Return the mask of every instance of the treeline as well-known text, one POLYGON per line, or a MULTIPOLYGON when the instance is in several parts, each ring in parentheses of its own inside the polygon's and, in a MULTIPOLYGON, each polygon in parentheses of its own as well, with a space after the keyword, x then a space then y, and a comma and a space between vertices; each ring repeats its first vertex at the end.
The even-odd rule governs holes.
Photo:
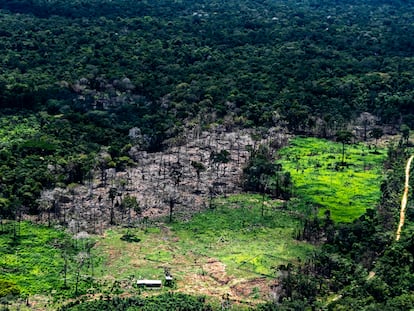
POLYGON ((0 51, 4 70, 0 75, 0 105, 19 108, 44 108, 49 99, 62 100, 61 106, 71 106, 72 99, 78 95, 76 86, 81 79, 86 79, 92 91, 102 91, 98 81, 103 79, 111 83, 127 77, 131 82, 130 93, 136 96, 129 105, 136 106, 149 105, 151 112, 132 111, 137 119, 145 124, 145 117, 167 110, 174 121, 210 115, 213 121, 226 119, 228 123, 241 126, 270 125, 283 120, 292 131, 307 132, 316 126, 339 127, 365 110, 377 116, 380 122, 394 124, 403 122, 414 127, 412 106, 413 61, 411 55, 413 45, 410 35, 413 31, 411 20, 414 13, 412 4, 393 1, 387 3, 346 1, 325 3, 285 1, 156 1, 4 1, 0 2, 1 14, 0 51))
POLYGON ((205 297, 199 297, 191 296, 179 293, 167 293, 154 296, 150 296, 145 298, 139 297, 122 298, 116 297, 112 298, 108 297, 107 298, 103 297, 99 300, 94 300, 85 302, 77 301, 72 302, 63 307, 59 308, 59 311, 104 310, 141 310, 139 311, 164 310, 209 311, 213 309, 211 305, 205 301, 205 297))

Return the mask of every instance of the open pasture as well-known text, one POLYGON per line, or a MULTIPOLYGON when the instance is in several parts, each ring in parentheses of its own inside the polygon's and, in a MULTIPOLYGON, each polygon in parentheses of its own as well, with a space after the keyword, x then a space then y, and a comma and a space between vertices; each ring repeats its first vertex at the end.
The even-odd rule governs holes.
POLYGON ((386 156, 386 150, 362 143, 345 145, 345 155, 344 164, 342 164, 342 144, 315 138, 305 138, 297 137, 292 140, 289 146, 279 152, 280 159, 278 161, 283 167, 291 173, 294 184, 293 194, 318 209, 318 214, 323 215, 326 210, 330 210, 332 219, 338 222, 350 222, 362 215, 366 209, 375 207, 380 197, 380 184, 383 176, 382 169, 382 164, 386 156))

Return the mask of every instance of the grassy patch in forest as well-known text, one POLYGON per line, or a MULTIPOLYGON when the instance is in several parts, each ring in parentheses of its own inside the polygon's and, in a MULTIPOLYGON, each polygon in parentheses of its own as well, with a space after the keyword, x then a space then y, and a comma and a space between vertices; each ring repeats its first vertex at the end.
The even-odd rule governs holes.
POLYGON ((11 222, 7 223, 2 222, 0 240, 0 278, 15 283, 23 294, 49 293, 53 290, 62 287, 62 276, 61 272, 64 264, 64 258, 61 256, 62 252, 56 245, 62 244, 66 237, 65 233, 46 227, 33 225, 28 222, 23 222, 19 225, 11 222), (17 233, 14 237, 14 225, 17 233))
POLYGON ((50 310, 55 309, 56 303, 88 293, 93 293, 100 290, 100 281, 95 278, 94 271, 95 267, 99 267, 101 262, 100 255, 95 253, 92 247, 95 242, 92 238, 79 237, 75 239, 63 230, 34 224, 27 221, 21 222, 5 221, 3 220, 0 227, 0 301, 4 303, 11 302, 11 310, 50 310), (30 303, 26 306, 26 297, 30 303), (15 300, 18 296, 22 299, 15 300))
MULTIPOLYGON (((163 279, 165 268, 169 269, 177 281, 177 288, 182 289, 186 287, 191 292, 197 284, 191 286, 187 285, 196 283, 196 276, 210 275, 217 280, 226 284, 231 280, 237 283, 238 281, 275 275, 275 268, 279 265, 300 260, 307 256, 313 247, 306 243, 296 241, 293 237, 300 224, 298 215, 280 202, 266 199, 263 204, 262 197, 258 195, 238 195, 216 200, 214 209, 197 214, 187 222, 177 222, 170 225, 162 225, 157 228, 112 229, 107 231, 105 237, 97 244, 97 251, 107 259, 99 270, 102 279, 163 279), (128 232, 137 237, 139 242, 122 241, 121 237, 128 232), (223 267, 223 271, 213 271, 209 269, 213 266, 223 267), (265 210, 262 217, 262 206, 265 210)), ((231 285, 214 285, 209 290, 207 281, 201 286, 208 291, 219 286, 225 288, 231 285)))
POLYGON ((267 200, 263 201, 261 195, 247 195, 243 194, 217 200, 216 208, 197 215, 189 222, 175 224, 173 229, 180 238, 184 250, 198 253, 203 256, 214 257, 225 263, 229 272, 239 274, 241 270, 266 275, 273 275, 275 266, 303 258, 311 248, 306 244, 295 241, 293 237, 295 231, 299 226, 299 220, 290 213, 290 211, 282 208, 283 202, 267 200), (265 209, 262 217, 262 207, 265 209))
POLYGON ((294 195, 298 196, 305 201, 319 208, 319 215, 323 215, 326 210, 330 209, 332 219, 338 222, 349 222, 361 216, 367 208, 374 207, 380 198, 380 185, 382 178, 382 164, 386 156, 386 150, 379 148, 375 150, 374 146, 369 147, 364 143, 345 145, 345 166, 340 165, 342 158, 342 144, 315 138, 305 138, 297 137, 292 140, 289 146, 279 152, 281 158, 278 162, 282 164, 283 168, 291 173, 294 184, 294 195))

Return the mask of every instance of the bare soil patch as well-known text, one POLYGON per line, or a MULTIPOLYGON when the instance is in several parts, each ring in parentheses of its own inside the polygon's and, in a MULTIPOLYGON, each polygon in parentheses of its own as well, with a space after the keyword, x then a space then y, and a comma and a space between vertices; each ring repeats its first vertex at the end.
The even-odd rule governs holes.
MULTIPOLYGON (((73 185, 65 189, 57 188, 51 191, 45 191, 42 199, 45 205, 54 206, 40 219, 44 222, 49 221, 67 226, 75 234, 81 231, 96 234, 101 234, 112 225, 132 225, 145 220, 166 220, 172 208, 174 219, 187 219, 196 212, 208 208, 212 198, 217 196, 240 193, 242 189, 241 179, 243 167, 248 160, 251 148, 263 144, 280 147, 287 143, 288 137, 284 132, 271 129, 258 140, 251 130, 241 130, 230 132, 218 128, 213 131, 205 132, 187 131, 180 142, 171 142, 171 146, 162 152, 149 153, 133 147, 129 154, 136 164, 122 171, 111 168, 96 168, 89 181, 82 185, 73 185), (126 195, 136 198, 141 212, 123 209, 122 202, 126 195), (223 151, 228 153, 227 160, 222 162, 214 160, 214 155, 223 151), (193 163, 199 163, 203 168, 198 173, 193 163), (111 198, 111 188, 115 195, 111 198)), ((101 157, 109 155, 103 151, 101 157)))

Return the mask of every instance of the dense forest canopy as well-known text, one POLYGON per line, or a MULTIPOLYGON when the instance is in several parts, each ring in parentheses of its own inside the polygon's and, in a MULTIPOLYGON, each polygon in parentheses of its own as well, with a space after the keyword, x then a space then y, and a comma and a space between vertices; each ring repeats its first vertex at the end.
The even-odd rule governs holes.
MULTIPOLYGON (((75 91, 73 86, 84 77, 88 80, 88 88, 100 93, 106 93, 101 82, 109 83, 126 78, 130 81, 131 100, 135 105, 133 109, 138 117, 127 122, 138 122, 145 127, 145 115, 157 113, 167 108, 172 119, 196 118, 197 112, 216 113, 219 118, 230 113, 245 118, 244 124, 271 124, 275 110, 288 121, 292 130, 308 130, 318 117, 330 126, 333 120, 343 123, 365 111, 371 112, 386 123, 403 122, 413 125, 413 115, 409 104, 412 97, 412 26, 413 11, 412 4, 400 1, 199 1, 2 1, 1 40, 2 72, 0 82, 2 86, 1 105, 25 108, 44 106, 50 99, 71 100, 75 91), (67 84, 73 87, 64 89, 67 84)), ((84 104, 82 109, 92 109, 84 104)), ((49 112, 55 112, 49 104, 49 112)))
POLYGON ((21 1, 0 1, 0 103, 6 128, 11 128, 31 114, 31 123, 15 135, 20 138, 2 145, 3 172, 1 193, 6 200, 31 206, 42 188, 62 183, 83 182, 91 168, 97 166, 96 157, 102 146, 110 146, 111 166, 119 166, 133 143, 151 151, 162 150, 167 139, 174 137, 186 127, 196 124, 206 128, 213 123, 221 123, 227 128, 284 125, 292 132, 330 137, 353 121, 365 125, 374 120, 378 125, 387 124, 398 130, 402 123, 414 128, 413 93, 413 30, 414 4, 402 1, 218 1, 60 1, 25 0, 21 1), (10 121, 9 114, 21 114, 17 121, 10 121), (31 127, 39 131, 26 131, 31 127))

